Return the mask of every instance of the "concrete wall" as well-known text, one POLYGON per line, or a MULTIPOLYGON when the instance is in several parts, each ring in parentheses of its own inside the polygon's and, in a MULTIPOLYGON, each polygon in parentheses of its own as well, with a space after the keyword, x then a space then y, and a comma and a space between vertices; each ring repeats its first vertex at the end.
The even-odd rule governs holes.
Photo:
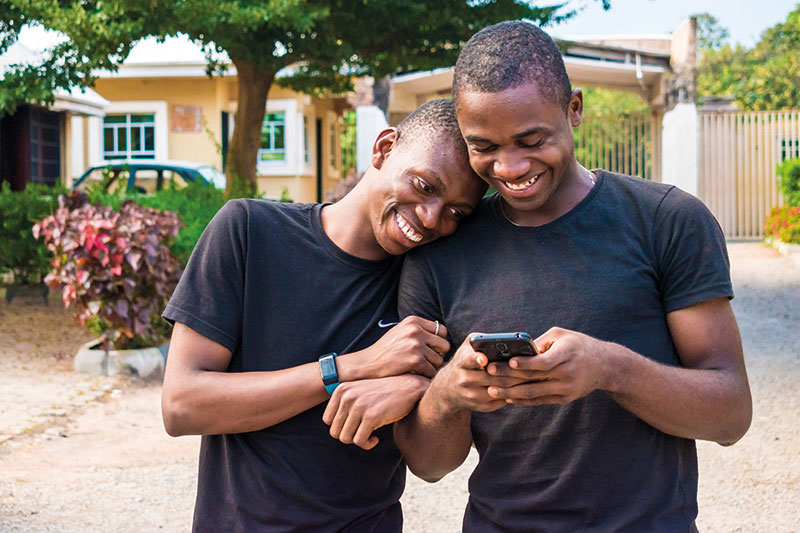
POLYGON ((664 114, 662 125, 662 169, 661 182, 675 185, 687 192, 696 196, 700 196, 699 185, 699 124, 697 108, 694 103, 679 103, 664 114))

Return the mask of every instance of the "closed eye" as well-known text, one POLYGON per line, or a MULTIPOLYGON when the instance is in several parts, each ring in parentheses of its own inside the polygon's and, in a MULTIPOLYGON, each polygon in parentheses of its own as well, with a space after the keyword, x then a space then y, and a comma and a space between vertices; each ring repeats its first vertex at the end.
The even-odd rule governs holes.
POLYGON ((544 143, 545 139, 544 137, 543 137, 539 139, 539 140, 532 144, 527 144, 520 141, 518 141, 519 146, 523 147, 524 148, 535 148, 539 147, 544 143))
POLYGON ((496 149, 498 145, 491 145, 484 147, 470 146, 470 149, 475 152, 480 153, 488 153, 496 149))

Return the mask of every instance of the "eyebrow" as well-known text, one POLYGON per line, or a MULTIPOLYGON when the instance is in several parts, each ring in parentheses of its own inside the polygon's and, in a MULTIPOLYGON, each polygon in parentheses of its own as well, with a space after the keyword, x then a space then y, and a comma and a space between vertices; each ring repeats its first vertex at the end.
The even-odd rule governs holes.
MULTIPOLYGON (((527 137, 531 135, 537 134, 545 131, 545 128, 539 127, 533 127, 520 133, 516 134, 512 136, 514 139, 518 139, 527 137)), ((468 135, 464 137, 466 142, 470 142, 483 143, 494 144, 491 140, 481 137, 473 135, 468 135)))

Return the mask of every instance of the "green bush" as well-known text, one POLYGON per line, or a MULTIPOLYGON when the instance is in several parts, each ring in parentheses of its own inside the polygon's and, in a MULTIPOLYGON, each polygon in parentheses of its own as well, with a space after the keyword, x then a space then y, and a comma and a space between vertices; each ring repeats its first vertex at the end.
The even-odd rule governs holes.
POLYGON ((28 183, 23 191, 12 191, 8 182, 4 182, 0 187, 0 273, 13 272, 16 284, 38 284, 51 268, 52 255, 41 241, 35 239, 32 230, 35 223, 54 213, 58 206, 58 196, 67 190, 61 185, 52 186, 28 183))
POLYGON ((800 206, 800 158, 788 159, 779 164, 776 170, 779 177, 779 188, 785 199, 787 206, 796 207, 800 206))
POLYGON ((170 246, 173 255, 180 260, 182 264, 186 264, 193 249, 207 225, 216 213, 225 203, 224 192, 211 186, 197 182, 188 184, 185 188, 166 188, 151 196, 139 194, 130 195, 130 198, 140 205, 164 211, 175 211, 182 226, 177 237, 170 246))
POLYGON ((224 192, 201 182, 193 182, 182 188, 174 187, 167 187, 151 195, 125 190, 121 188, 113 192, 107 192, 102 182, 87 189, 86 193, 91 204, 108 206, 118 212, 125 201, 130 200, 142 206, 164 211, 177 212, 181 227, 178 237, 170 243, 170 251, 184 266, 187 262, 192 251, 204 229, 225 201, 224 192))
POLYGON ((793 244, 800 244, 800 206, 783 206, 773 208, 767 217, 765 224, 765 235, 783 242, 793 244))

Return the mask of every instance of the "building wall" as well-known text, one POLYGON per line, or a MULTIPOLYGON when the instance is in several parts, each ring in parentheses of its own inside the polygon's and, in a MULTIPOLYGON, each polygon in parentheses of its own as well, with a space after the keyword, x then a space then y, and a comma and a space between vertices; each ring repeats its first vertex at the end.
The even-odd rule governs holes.
MULTIPOLYGON (((222 168, 222 111, 229 112, 229 134, 235 127, 238 85, 236 78, 155 78, 106 78, 97 80, 95 90, 112 103, 106 113, 139 112, 154 112, 156 116, 156 158, 198 161, 222 168), (174 106, 195 106, 201 109, 202 123, 199 131, 186 132, 176 131, 174 106)), ((281 162, 259 162, 257 168, 257 182, 260 193, 277 198, 286 193, 293 201, 308 202, 317 201, 316 147, 316 118, 322 120, 322 173, 323 193, 340 179, 341 154, 338 148, 339 119, 342 112, 342 105, 338 100, 314 98, 273 85, 268 95, 267 112, 282 111, 286 112, 286 159, 281 162)), ((85 153, 87 164, 96 164, 102 161, 102 119, 87 119, 83 134, 87 149, 85 153)))

